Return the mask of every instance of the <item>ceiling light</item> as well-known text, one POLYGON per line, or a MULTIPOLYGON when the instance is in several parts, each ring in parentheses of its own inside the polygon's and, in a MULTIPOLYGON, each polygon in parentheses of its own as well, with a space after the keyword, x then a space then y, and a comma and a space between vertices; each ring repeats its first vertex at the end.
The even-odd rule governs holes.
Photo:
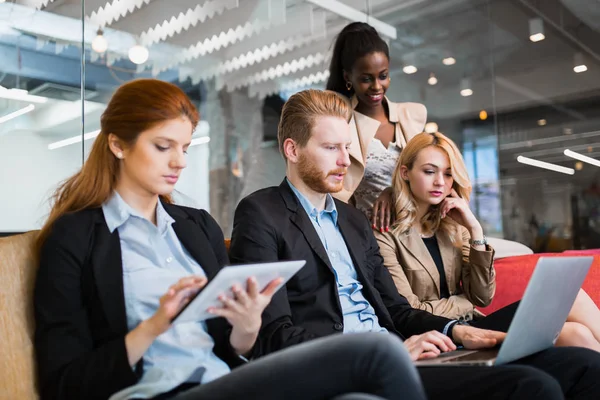
POLYGON ((566 174, 571 175, 575 174, 575 170, 571 168, 561 166, 554 164, 541 161, 522 156, 521 155, 517 157, 517 161, 520 163, 545 169, 566 174))
POLYGON ((149 54, 149 52, 147 48, 143 46, 139 45, 135 45, 130 48, 128 53, 129 57, 130 60, 135 64, 139 65, 144 63, 148 60, 149 54))
POLYGON ((108 43, 106 39, 103 34, 103 30, 102 29, 98 29, 97 34, 97 36, 93 39, 91 44, 92 48, 95 52, 100 54, 104 53, 107 49, 108 47, 108 43))
POLYGON ((600 160, 595 159, 567 149, 565 150, 564 151, 564 155, 580 161, 582 161, 595 166, 600 167, 600 160))
POLYGON ((470 79, 466 78, 465 78, 461 80, 460 91, 461 96, 466 97, 470 96, 473 94, 473 90, 471 88, 471 83, 470 79))
POLYGON ((403 72, 407 74, 412 74, 416 73, 418 69, 413 65, 408 65, 403 67, 403 72))
POLYGON ((438 127, 437 123, 433 122, 427 122, 424 129, 426 133, 433 133, 438 132, 438 127))
POLYGON ((485 110, 481 110, 479 114, 479 116, 480 120, 484 121, 485 120, 488 118, 488 114, 485 110))
POLYGON ((529 21, 529 30, 530 34, 529 39, 533 42, 537 42, 541 41, 545 39, 544 30, 544 26, 542 18, 530 18, 529 21))
POLYGON ((436 77, 434 73, 431 73, 429 78, 428 79, 428 84, 434 86, 432 85, 436 85, 438 83, 438 79, 436 77))
POLYGON ((27 90, 18 89, 12 88, 14 89, 8 89, 0 86, 0 98, 25 101, 33 103, 46 103, 48 100, 48 98, 40 96, 30 95, 27 90))
POLYGON ((576 53, 574 56, 574 67, 573 69, 575 73, 579 73, 587 71, 587 67, 585 63, 584 57, 582 53, 576 53))
POLYGON ((577 161, 575 164, 575 169, 579 171, 583 169, 583 163, 581 161, 577 161))
POLYGON ((0 117, 0 124, 8 121, 22 115, 32 111, 36 108, 33 104, 29 104, 29 105, 23 108, 13 112, 0 117))
MULTIPOLYGON (((48 144, 48 150, 52 150, 67 146, 73 144, 82 142, 82 135, 78 135, 73 137, 52 143, 48 144)), ((85 140, 94 139, 100 132, 100 130, 96 130, 94 131, 83 134, 83 139, 85 140)))
POLYGON ((545 119, 541 119, 537 121, 537 125, 540 126, 545 126, 547 124, 547 120, 545 119))
POLYGON ((448 58, 444 58, 442 61, 444 65, 449 66, 454 65, 456 62, 455 58, 451 57, 446 57, 448 58))

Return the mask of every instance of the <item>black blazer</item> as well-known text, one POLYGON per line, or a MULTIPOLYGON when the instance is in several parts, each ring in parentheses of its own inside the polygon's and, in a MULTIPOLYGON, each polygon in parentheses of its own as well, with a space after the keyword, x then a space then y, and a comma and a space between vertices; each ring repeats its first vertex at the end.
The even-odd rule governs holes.
MULTIPOLYGON (((121 248, 118 230, 110 234, 100 207, 66 215, 57 220, 40 254, 40 265, 35 287, 34 304, 36 325, 35 342, 41 397, 45 399, 106 399, 112 394, 137 382, 142 374, 140 361, 134 371, 129 365, 124 338, 128 332, 123 287, 121 248)), ((228 260, 221 230, 215 221, 206 211, 172 205, 164 204, 165 210, 176 220, 172 227, 183 246, 202 267, 210 280, 228 260)), ((224 318, 207 320, 208 332, 215 341, 214 353, 233 368, 243 363, 229 344, 230 326, 224 318)))
MULTIPOLYGON (((286 260, 307 260, 306 264, 282 289, 277 292, 263 314, 263 325, 259 337, 261 353, 266 354, 305 341, 343 331, 343 317, 333 269, 324 247, 306 212, 285 180, 279 187, 272 187, 255 192, 241 201, 236 210, 230 251, 231 262, 240 263, 286 260)), ((407 300, 399 294, 379 252, 379 248, 370 224, 364 215, 353 207, 334 199, 338 214, 338 224, 363 287, 363 294, 373 307, 378 317, 380 325, 402 337, 406 337, 432 330, 441 331, 450 320, 430 313, 412 308, 407 300)))

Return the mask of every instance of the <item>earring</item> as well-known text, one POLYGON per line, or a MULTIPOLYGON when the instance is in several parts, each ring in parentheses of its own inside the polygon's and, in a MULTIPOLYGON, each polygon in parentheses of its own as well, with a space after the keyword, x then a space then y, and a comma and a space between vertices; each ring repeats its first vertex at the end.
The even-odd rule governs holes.
POLYGON ((123 154, 122 152, 118 152, 116 155, 116 156, 118 159, 122 159, 123 158, 123 154))
POLYGON ((391 76, 388 75, 388 81, 391 82, 391 76))
POLYGON ((348 81, 346 83, 346 87, 349 92, 352 88, 352 82, 348 81))

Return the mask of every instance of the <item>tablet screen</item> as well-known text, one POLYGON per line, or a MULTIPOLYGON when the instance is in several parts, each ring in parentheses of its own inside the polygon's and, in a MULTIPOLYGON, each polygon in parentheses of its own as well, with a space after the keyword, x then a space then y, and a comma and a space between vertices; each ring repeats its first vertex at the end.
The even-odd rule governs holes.
POLYGON ((172 323, 176 324, 185 322, 200 321, 218 317, 207 312, 208 307, 222 307, 223 304, 217 299, 221 293, 233 298, 233 293, 231 289, 234 284, 238 284, 244 288, 246 287, 248 278, 255 277, 260 291, 264 290, 268 283, 277 278, 281 277, 284 281, 275 289, 278 290, 307 263, 304 260, 300 261, 291 261, 267 263, 229 266, 222 268, 218 273, 196 296, 190 303, 186 306, 173 318, 172 323))

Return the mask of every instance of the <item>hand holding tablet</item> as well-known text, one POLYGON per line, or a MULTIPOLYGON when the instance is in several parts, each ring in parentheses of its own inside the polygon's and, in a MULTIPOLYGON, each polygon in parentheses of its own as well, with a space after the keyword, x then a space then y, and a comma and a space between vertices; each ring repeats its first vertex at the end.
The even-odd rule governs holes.
POLYGON ((178 314, 173 317, 172 324, 194 321, 201 321, 221 316, 230 319, 236 317, 235 321, 241 318, 246 311, 251 312, 251 307, 266 307, 267 304, 262 304, 262 299, 258 297, 262 292, 270 302, 271 295, 281 288, 298 270, 304 266, 305 261, 289 261, 282 262, 242 265, 224 267, 204 288, 200 290, 178 314), (254 281, 248 284, 250 277, 254 281), (231 289, 237 288, 236 293, 231 289))

